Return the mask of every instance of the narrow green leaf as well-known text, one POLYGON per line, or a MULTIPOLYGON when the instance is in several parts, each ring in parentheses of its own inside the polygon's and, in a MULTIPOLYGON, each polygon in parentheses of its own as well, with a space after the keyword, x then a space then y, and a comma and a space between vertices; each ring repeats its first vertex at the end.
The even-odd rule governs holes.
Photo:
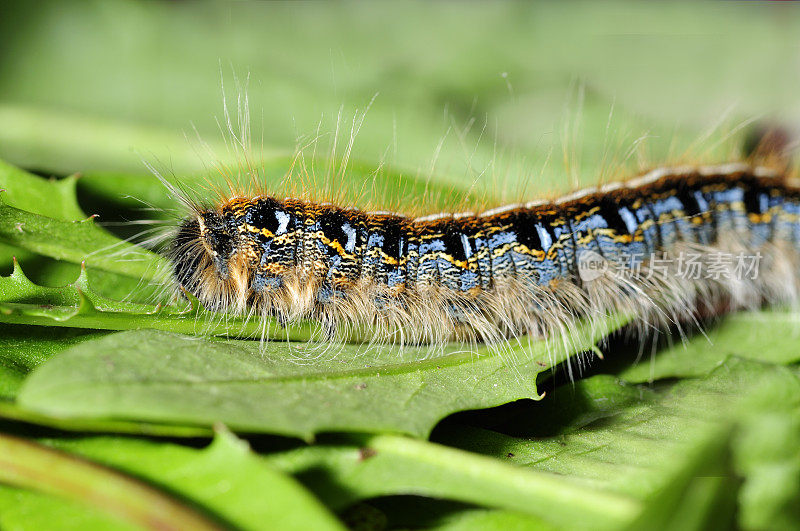
POLYGON ((111 529, 118 531, 141 531, 143 528, 113 517, 98 508, 93 508, 72 500, 24 488, 13 487, 0 484, 0 528, 5 530, 52 529, 56 521, 59 531, 105 531, 111 529))
POLYGON ((293 479, 278 471, 251 451, 245 442, 222 429, 207 448, 200 450, 177 445, 140 439, 106 437, 45 440, 47 444, 123 471, 173 492, 197 504, 235 528, 253 530, 268 528, 281 529, 342 529, 341 524, 315 497, 293 479))
POLYGON ((22 439, 0 434, 0 481, 72 499, 104 511, 119 518, 153 530, 184 529, 220 529, 219 525, 163 493, 108 469, 77 459, 70 455, 55 451, 22 439))
POLYGON ((331 448, 327 456, 325 447, 311 447, 268 458, 271 462, 280 463, 303 475, 311 486, 316 478, 322 480, 311 487, 317 489, 329 482, 344 484, 348 488, 327 492, 339 497, 337 504, 349 501, 341 496, 363 498, 400 493, 444 498, 504 509, 534 516, 551 525, 566 528, 616 528, 634 518, 640 510, 640 505, 630 497, 597 490, 577 479, 555 474, 521 469, 496 459, 491 459, 440 445, 396 436, 380 435, 363 440, 359 448, 331 448), (321 456, 329 467, 320 469, 334 476, 326 481, 316 474, 310 460, 321 456))
POLYGON ((115 433, 147 436, 180 438, 209 437, 214 433, 210 427, 191 426, 185 426, 174 424, 166 424, 98 419, 78 420, 61 418, 37 413, 21 408, 13 402, 0 401, 0 420, 16 423, 24 423, 67 431, 74 432, 105 433, 115 433))

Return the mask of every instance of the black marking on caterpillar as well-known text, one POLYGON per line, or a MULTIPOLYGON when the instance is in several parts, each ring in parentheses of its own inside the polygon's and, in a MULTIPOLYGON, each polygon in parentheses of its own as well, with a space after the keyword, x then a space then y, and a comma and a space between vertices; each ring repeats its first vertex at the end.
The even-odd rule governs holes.
POLYGON ((790 179, 767 168, 732 163, 720 166, 661 168, 631 180, 588 189, 554 200, 510 205, 478 213, 440 214, 412 219, 395 213, 369 212, 322 203, 262 196, 233 196, 212 208, 197 207, 180 227, 170 250, 176 280, 210 309, 262 317, 274 316, 283 324, 309 318, 321 322, 332 339, 367 330, 369 341, 440 344, 454 339, 495 343, 522 336, 547 337, 571 330, 580 321, 599 322, 611 314, 632 314, 641 327, 662 326, 686 321, 688 316, 759 307, 765 302, 796 303, 800 241, 800 188, 790 179), (734 275, 735 264, 720 266, 716 257, 724 253, 733 256, 747 255, 759 258, 757 275, 734 275), (700 275, 690 278, 680 274, 680 258, 687 254, 697 257, 700 275), (581 269, 592 260, 601 267, 581 269))

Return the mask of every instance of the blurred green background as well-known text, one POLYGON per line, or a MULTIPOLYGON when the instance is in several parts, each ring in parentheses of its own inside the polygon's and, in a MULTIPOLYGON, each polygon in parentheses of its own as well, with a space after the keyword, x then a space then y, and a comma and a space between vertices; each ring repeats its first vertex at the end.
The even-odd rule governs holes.
MULTIPOLYGON (((320 136, 326 152, 340 121, 340 140, 347 140, 353 118, 373 101, 354 146, 353 159, 371 169, 380 166, 424 182, 432 180, 452 190, 508 199, 535 189, 568 189, 576 178, 591 183, 629 155, 634 167, 676 159, 694 144, 693 156, 704 157, 718 142, 701 140, 710 129, 720 138, 745 121, 758 118, 793 124, 800 118, 800 21, 795 5, 756 3, 621 3, 413 2, 391 3, 170 2, 103 1, 2 3, 0 20, 0 157, 27 168, 60 175, 76 172, 103 176, 93 184, 109 193, 122 190, 148 195, 128 177, 148 179, 143 159, 180 174, 202 171, 208 160, 197 154, 194 127, 222 160, 230 160, 216 122, 222 118, 223 83, 233 109, 239 86, 247 85, 253 136, 272 174, 279 175, 298 144, 320 136)), ((707 158, 726 158, 724 150, 707 158)))

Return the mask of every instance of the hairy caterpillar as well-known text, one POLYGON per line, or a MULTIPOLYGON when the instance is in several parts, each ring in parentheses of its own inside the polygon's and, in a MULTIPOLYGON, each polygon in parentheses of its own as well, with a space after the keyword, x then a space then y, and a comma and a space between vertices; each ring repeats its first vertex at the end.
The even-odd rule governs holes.
POLYGON ((630 314, 641 327, 662 326, 685 321, 695 315, 757 307, 764 303, 794 303, 798 299, 800 252, 800 187, 782 171, 734 163, 720 166, 661 168, 631 180, 584 190, 553 201, 535 201, 474 213, 441 214, 414 219, 390 212, 372 212, 297 199, 232 193, 212 208, 191 203, 192 212, 181 225, 169 249, 176 280, 210 309, 264 318, 271 316, 286 324, 309 318, 320 322, 330 338, 345 338, 358 330, 366 330, 370 341, 440 344, 453 339, 495 344, 519 336, 548 337, 571 329, 580 321, 598 322, 611 314, 630 314))

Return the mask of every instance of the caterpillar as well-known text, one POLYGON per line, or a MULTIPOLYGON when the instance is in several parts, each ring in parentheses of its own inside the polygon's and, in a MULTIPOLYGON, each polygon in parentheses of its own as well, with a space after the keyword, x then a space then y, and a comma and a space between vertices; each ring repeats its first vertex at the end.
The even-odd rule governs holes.
POLYGON ((798 301, 800 261, 800 186, 783 171, 739 162, 715 166, 660 168, 633 179, 583 190, 554 200, 540 200, 477 212, 448 213, 414 218, 387 211, 370 212, 331 204, 259 193, 248 195, 233 192, 213 206, 190 203, 191 211, 180 225, 168 250, 175 280, 209 309, 261 318, 275 317, 282 325, 308 319, 319 322, 328 339, 345 339, 361 331, 370 341, 409 344, 440 344, 454 340, 499 344, 519 337, 547 338, 573 329, 581 322, 598 323, 612 314, 629 314, 640 327, 665 327, 701 315, 798 301))

